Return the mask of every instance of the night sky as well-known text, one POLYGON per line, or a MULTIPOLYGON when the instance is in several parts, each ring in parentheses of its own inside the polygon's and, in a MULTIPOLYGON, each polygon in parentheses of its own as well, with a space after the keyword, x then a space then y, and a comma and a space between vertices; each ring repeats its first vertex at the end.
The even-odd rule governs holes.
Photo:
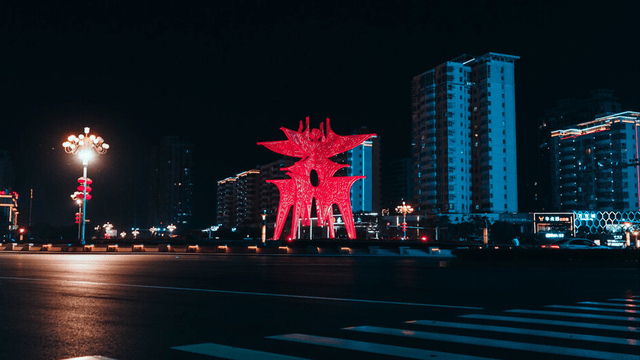
MULTIPOLYGON (((32 223, 73 224, 74 205, 69 198, 83 169, 77 158, 64 153, 61 144, 68 135, 81 133, 87 125, 113 147, 88 168, 94 183, 93 197, 86 212, 94 223, 113 222, 123 203, 122 195, 132 186, 141 191, 145 186, 140 175, 148 164, 148 153, 166 135, 180 135, 196 144, 195 185, 195 224, 203 227, 214 224, 216 181, 277 159, 278 155, 256 145, 258 141, 284 140, 280 126, 297 129, 298 121, 309 115, 314 128, 328 116, 335 131, 342 136, 363 125, 381 137, 383 159, 410 156, 410 78, 464 53, 476 55, 495 52, 521 56, 516 64, 519 182, 523 187, 532 177, 530 166, 536 155, 535 132, 537 119, 560 98, 585 98, 590 90, 601 88, 614 89, 625 110, 640 111, 640 34, 638 1, 564 1, 523 5, 512 1, 437 2, 433 1, 368 2, 362 1, 279 2, 263 1, 201 2, 151 2, 147 5, 114 5, 100 0, 73 4, 54 2, 4 4, 0 10, 0 32, 2 39, 0 116, 3 132, 0 147, 10 149, 16 171, 15 188, 21 195, 21 223, 27 222, 29 189, 34 189, 32 223)), ((136 226, 150 226, 137 218, 136 226)), ((115 224, 123 229, 134 224, 115 224)))

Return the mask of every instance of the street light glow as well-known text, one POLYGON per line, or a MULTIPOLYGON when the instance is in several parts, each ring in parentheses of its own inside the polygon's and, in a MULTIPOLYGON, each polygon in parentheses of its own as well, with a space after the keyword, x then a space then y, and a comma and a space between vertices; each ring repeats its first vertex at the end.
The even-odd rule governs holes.
POLYGON ((89 160, 91 160, 93 157, 93 153, 88 149, 87 149, 80 151, 78 154, 79 158, 82 160, 83 164, 88 164, 89 160))
POLYGON ((406 214, 411 213, 415 210, 409 205, 408 205, 403 201, 402 205, 397 206, 396 209, 395 209, 397 213, 401 213, 403 216, 403 221, 402 225, 403 233, 404 233, 403 240, 407 239, 406 232, 407 227, 406 218, 406 214))

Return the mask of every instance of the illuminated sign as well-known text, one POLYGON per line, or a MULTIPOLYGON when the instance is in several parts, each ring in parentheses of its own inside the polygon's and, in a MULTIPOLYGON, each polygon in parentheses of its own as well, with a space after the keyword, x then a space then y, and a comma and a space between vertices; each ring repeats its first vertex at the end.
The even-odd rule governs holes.
POLYGON ((564 234, 562 233, 546 233, 545 236, 547 238, 564 238, 564 234))
POLYGON ((573 233, 574 229, 574 213, 534 213, 534 233, 544 233, 546 238, 561 238, 565 236, 565 233, 573 233))
POLYGON ((535 220, 537 222, 552 222, 559 223, 557 222, 564 223, 572 223, 572 215, 564 214, 560 215, 556 214, 551 214, 545 215, 541 214, 537 214, 535 220))
POLYGON ((596 213, 578 213, 577 215, 577 219, 586 221, 589 220, 595 220, 596 218, 596 213))

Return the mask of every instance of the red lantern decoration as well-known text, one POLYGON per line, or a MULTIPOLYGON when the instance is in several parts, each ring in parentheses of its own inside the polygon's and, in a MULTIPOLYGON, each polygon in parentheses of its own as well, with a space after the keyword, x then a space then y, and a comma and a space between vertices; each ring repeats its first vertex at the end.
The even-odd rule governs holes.
MULTIPOLYGON (((79 179, 78 177, 78 181, 80 184, 84 184, 85 183, 85 179, 84 177, 80 177, 79 179)), ((86 185, 90 185, 92 184, 92 180, 89 178, 87 178, 86 181, 86 185)))
MULTIPOLYGON (((84 193, 81 193, 77 195, 77 197, 78 199, 83 200, 84 198, 84 193)), ((91 200, 92 196, 88 193, 86 195, 86 200, 91 200)))
MULTIPOLYGON (((85 186, 81 185, 77 187, 77 190, 81 192, 84 192, 85 190, 85 186)), ((87 193, 91 192, 92 188, 90 186, 86 186, 86 191, 87 193)))
POLYGON ((80 193, 76 196, 78 199, 84 200, 85 198, 85 192, 86 194, 86 200, 90 200, 92 196, 88 193, 90 193, 92 189, 89 185, 92 184, 92 180, 89 178, 80 177, 82 178, 78 178, 78 182, 81 184, 77 187, 77 189, 80 193))

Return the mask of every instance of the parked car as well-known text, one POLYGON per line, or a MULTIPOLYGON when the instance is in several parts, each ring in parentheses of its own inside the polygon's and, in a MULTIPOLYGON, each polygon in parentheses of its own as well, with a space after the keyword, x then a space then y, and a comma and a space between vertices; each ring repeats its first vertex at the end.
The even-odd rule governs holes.
POLYGON ((610 249, 610 247, 598 245, 591 240, 582 238, 569 238, 565 239, 559 240, 551 244, 546 244, 541 246, 542 248, 559 249, 610 249))

